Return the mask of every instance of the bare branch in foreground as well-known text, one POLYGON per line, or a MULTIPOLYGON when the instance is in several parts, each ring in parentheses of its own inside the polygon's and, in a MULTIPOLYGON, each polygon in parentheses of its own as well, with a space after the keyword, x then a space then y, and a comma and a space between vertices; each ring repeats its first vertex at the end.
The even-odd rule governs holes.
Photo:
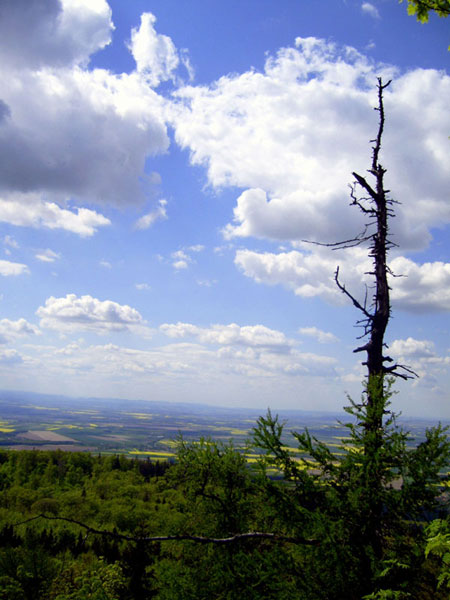
POLYGON ((298 537, 286 536, 268 532, 249 532, 238 534, 225 538, 218 538, 190 535, 146 536, 131 536, 104 530, 98 530, 76 520, 67 517, 49 516, 44 514, 40 514, 26 520, 13 524, 13 526, 23 525, 38 519, 62 521, 76 525, 85 529, 89 533, 110 537, 126 541, 130 541, 140 543, 144 542, 149 543, 153 542, 174 541, 191 541, 204 544, 211 543, 219 545, 234 543, 242 540, 255 539, 265 539, 277 542, 286 542, 296 544, 316 546, 320 543, 316 540, 298 537))

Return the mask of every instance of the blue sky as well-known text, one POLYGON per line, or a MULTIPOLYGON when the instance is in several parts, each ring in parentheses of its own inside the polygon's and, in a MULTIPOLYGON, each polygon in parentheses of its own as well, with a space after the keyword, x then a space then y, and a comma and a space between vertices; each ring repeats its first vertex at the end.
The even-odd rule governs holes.
POLYGON ((370 142, 377 130, 376 77, 393 80, 385 95, 387 119, 382 155, 387 184, 398 204, 391 231, 398 246, 389 256, 393 271, 405 277, 392 279, 393 316, 387 337, 391 355, 421 374, 416 382, 398 382, 394 408, 407 414, 450 418, 450 250, 449 246, 450 132, 449 21, 432 17, 427 25, 418 24, 397 1, 315 0, 254 0, 221 2, 214 0, 8 0, 0 5, 0 282, 0 374, 3 388, 69 395, 194 402, 231 406, 340 410, 348 393, 358 398, 364 373, 361 355, 352 354, 361 332, 354 325, 359 316, 332 282, 336 265, 353 294, 362 298, 369 265, 365 248, 337 252, 301 241, 335 242, 356 235, 364 225, 363 217, 348 202, 353 170, 363 174, 370 165, 370 142))

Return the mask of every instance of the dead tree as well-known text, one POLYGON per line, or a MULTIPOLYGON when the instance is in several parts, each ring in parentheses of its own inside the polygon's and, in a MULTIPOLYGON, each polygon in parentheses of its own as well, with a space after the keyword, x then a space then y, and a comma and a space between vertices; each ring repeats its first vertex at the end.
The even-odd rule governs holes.
POLYGON ((337 248, 345 248, 368 244, 373 269, 368 273, 373 279, 372 287, 366 290, 364 301, 359 301, 339 279, 339 267, 335 273, 335 281, 338 287, 361 313, 361 317, 356 324, 364 329, 360 339, 368 340, 353 352, 366 352, 366 359, 363 363, 367 368, 365 392, 362 404, 353 403, 348 412, 357 418, 358 425, 362 427, 361 441, 363 454, 361 458, 360 481, 362 493, 360 499, 364 507, 364 530, 361 534, 365 546, 370 547, 375 557, 381 560, 383 545, 383 529, 384 493, 387 479, 392 476, 390 465, 392 458, 389 454, 391 445, 389 428, 396 416, 388 409, 390 395, 388 382, 395 377, 408 379, 416 375, 411 369, 394 361, 386 352, 385 334, 391 314, 390 290, 388 277, 393 275, 387 261, 388 252, 396 245, 390 237, 389 220, 395 216, 394 206, 397 202, 391 198, 384 184, 385 169, 380 162, 380 156, 385 120, 383 93, 392 81, 385 84, 378 78, 378 105, 375 109, 379 114, 377 137, 372 141, 372 162, 368 170, 369 178, 353 172, 355 180, 351 188, 351 205, 358 207, 366 219, 364 230, 354 238, 340 243, 327 245, 337 248))
MULTIPOLYGON (((335 281, 338 287, 352 302, 355 307, 362 313, 362 318, 356 323, 364 329, 360 338, 369 338, 365 344, 356 348, 353 352, 367 352, 367 360, 363 363, 367 368, 367 405, 369 409, 382 402, 384 397, 385 375, 408 379, 416 374, 406 366, 395 363, 391 357, 386 354, 385 334, 391 314, 390 289, 387 276, 394 276, 387 263, 387 255, 390 249, 396 245, 389 236, 389 219, 395 216, 393 205, 397 203, 389 195, 389 190, 385 189, 384 178, 386 170, 380 162, 380 153, 385 121, 383 91, 390 85, 391 81, 384 84, 378 77, 378 105, 375 109, 379 114, 378 132, 376 138, 372 141, 372 163, 368 173, 373 177, 373 184, 366 178, 353 171, 355 181, 351 187, 351 205, 358 207, 367 219, 364 232, 350 240, 330 245, 339 248, 353 247, 365 243, 369 243, 369 252, 373 265, 373 270, 368 273, 374 278, 373 293, 372 299, 368 300, 367 288, 364 301, 360 301, 339 281, 339 266, 335 273, 335 281), (357 194, 362 190, 362 195, 357 194)), ((374 431, 382 427, 383 410, 380 410, 366 426, 374 431)))

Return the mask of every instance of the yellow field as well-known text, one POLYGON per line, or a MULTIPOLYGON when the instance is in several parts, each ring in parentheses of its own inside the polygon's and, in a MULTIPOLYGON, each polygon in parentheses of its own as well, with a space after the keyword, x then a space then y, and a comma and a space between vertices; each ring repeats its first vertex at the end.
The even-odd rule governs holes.
POLYGON ((149 456, 151 457, 152 456, 160 458, 170 458, 175 456, 175 454, 171 452, 153 451, 142 451, 135 449, 137 450, 132 450, 128 451, 128 454, 135 455, 149 456))
POLYGON ((248 430, 244 430, 235 428, 231 428, 223 426, 211 426, 213 427, 209 427, 215 431, 223 431, 231 435, 246 435, 250 432, 248 430))
POLYGON ((123 413, 129 416, 133 417, 137 419, 150 419, 154 416, 151 414, 146 413, 142 413, 126 412, 128 413, 123 413))
POLYGON ((178 442, 176 440, 170 439, 162 439, 157 442, 157 443, 168 447, 171 448, 175 448, 178 446, 178 442))

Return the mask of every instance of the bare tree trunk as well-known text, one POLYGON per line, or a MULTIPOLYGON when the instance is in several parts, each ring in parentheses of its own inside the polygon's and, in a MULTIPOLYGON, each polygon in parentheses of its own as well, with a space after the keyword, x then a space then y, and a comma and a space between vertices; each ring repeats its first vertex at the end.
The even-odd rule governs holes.
MULTIPOLYGON (((379 158, 385 122, 383 92, 392 82, 384 83, 378 78, 378 107, 374 108, 379 112, 379 121, 377 137, 373 140, 371 168, 367 171, 376 179, 373 186, 365 178, 353 171, 356 182, 352 187, 352 205, 356 205, 369 219, 364 233, 351 240, 333 245, 337 247, 347 247, 369 242, 370 253, 373 263, 373 271, 368 273, 374 277, 374 293, 371 305, 367 307, 367 301, 360 303, 345 287, 339 280, 339 268, 336 272, 335 280, 340 290, 348 296, 364 316, 358 323, 364 330, 362 337, 369 337, 366 344, 355 349, 354 352, 367 352, 367 359, 363 364, 367 366, 368 383, 367 392, 367 401, 369 406, 374 406, 376 397, 384 396, 384 379, 387 374, 407 379, 416 374, 403 365, 395 364, 389 367, 384 363, 393 363, 393 359, 385 354, 385 335, 391 312, 388 276, 392 274, 387 263, 387 252, 395 245, 389 238, 389 218, 395 216, 392 206, 396 202, 389 197, 389 191, 384 188, 384 177, 386 170, 380 163, 379 158), (360 198, 355 194, 358 185, 367 196, 360 198)), ((382 412, 370 426, 373 430, 382 426, 382 412)))
POLYGON ((363 363, 367 368, 367 378, 363 408, 359 415, 362 421, 363 431, 363 464, 362 468, 365 509, 364 544, 371 548, 375 557, 380 558, 382 553, 382 533, 381 528, 383 505, 383 465, 382 452, 384 440, 384 419, 389 398, 386 376, 395 376, 407 379, 416 374, 405 366, 394 363, 393 359, 385 354, 385 335, 391 312, 390 295, 388 276, 392 274, 387 263, 387 253, 395 244, 389 239, 389 218, 394 216, 393 205, 395 201, 391 199, 384 185, 384 176, 386 172, 379 159, 385 120, 383 93, 390 83, 383 84, 379 77, 378 82, 378 105, 376 109, 379 114, 378 132, 372 147, 372 164, 368 172, 374 179, 372 186, 366 178, 354 172, 355 182, 351 190, 352 205, 356 205, 368 219, 364 232, 355 238, 333 246, 338 248, 351 247, 367 242, 369 246, 369 255, 372 259, 373 269, 370 273, 374 279, 372 300, 360 303, 339 280, 339 269, 336 270, 335 281, 341 291, 348 296, 363 316, 357 323, 363 328, 362 338, 368 338, 367 343, 355 349, 354 352, 367 352, 367 360, 363 363), (356 189, 362 190, 362 197, 357 195, 356 189))

